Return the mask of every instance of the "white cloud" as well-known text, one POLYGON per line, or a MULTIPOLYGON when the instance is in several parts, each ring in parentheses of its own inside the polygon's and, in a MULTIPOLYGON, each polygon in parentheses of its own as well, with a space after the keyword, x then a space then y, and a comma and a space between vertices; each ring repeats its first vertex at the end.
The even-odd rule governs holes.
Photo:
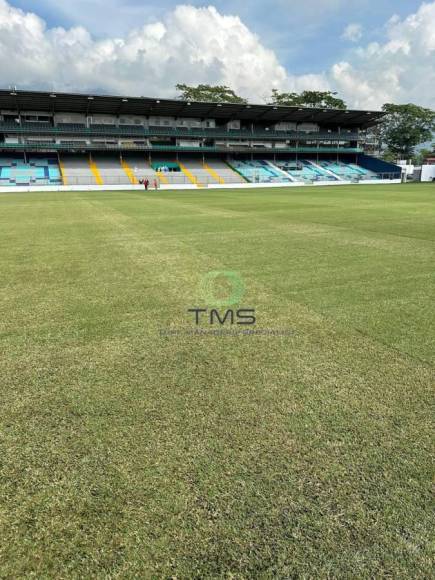
POLYGON ((82 27, 48 29, 44 21, 34 14, 26 13, 11 6, 4 0, 0 0, 0 60, 3 83, 13 83, 21 87, 48 87, 52 89, 97 90, 134 94, 173 96, 176 82, 193 84, 207 82, 221 82, 229 85, 242 94, 258 101, 270 93, 270 87, 296 89, 326 86, 325 80, 316 75, 290 77, 273 52, 266 48, 237 16, 221 15, 215 7, 200 8, 184 5, 178 6, 160 21, 133 30, 125 37, 96 40, 82 27))
POLYGON ((40 16, 14 8, 4 0, 0 0, 0 77, 2 85, 16 84, 20 88, 46 88, 51 90, 96 91, 152 96, 174 96, 176 82, 229 84, 237 92, 255 101, 264 100, 272 87, 284 90, 329 89, 338 91, 351 106, 376 108, 388 101, 411 101, 434 107, 435 83, 435 1, 422 4, 417 12, 402 20, 396 16, 386 23, 384 42, 355 48, 343 59, 321 74, 291 75, 279 62, 275 53, 263 45, 259 38, 236 16, 221 13, 213 6, 198 8, 182 4, 156 21, 134 29, 124 36, 96 39, 82 26, 68 28, 49 28, 40 16))
POLYGON ((343 39, 348 40, 352 42, 358 42, 362 37, 362 28, 361 24, 351 23, 344 29, 342 36, 343 39))
POLYGON ((412 102, 435 108, 435 2, 421 4, 417 12, 402 20, 395 15, 388 21, 385 28, 386 38, 385 43, 372 43, 356 49, 349 60, 335 64, 330 71, 330 77, 335 89, 346 97, 356 106, 376 108, 387 102, 412 102))

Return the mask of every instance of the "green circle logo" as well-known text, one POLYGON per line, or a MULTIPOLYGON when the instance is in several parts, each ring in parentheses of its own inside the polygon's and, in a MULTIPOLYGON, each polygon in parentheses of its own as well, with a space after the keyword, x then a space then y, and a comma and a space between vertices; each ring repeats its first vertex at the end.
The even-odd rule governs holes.
POLYGON ((233 271, 210 271, 201 279, 201 294, 208 306, 216 307, 231 306, 239 304, 245 292, 245 287, 243 281, 238 273, 233 271), (223 283, 230 286, 228 296, 216 296, 216 288, 219 282, 223 283))

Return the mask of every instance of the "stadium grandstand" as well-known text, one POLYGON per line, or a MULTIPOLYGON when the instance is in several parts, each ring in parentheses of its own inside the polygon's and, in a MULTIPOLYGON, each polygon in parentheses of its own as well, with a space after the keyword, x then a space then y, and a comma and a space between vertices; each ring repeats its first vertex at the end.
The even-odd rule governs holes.
POLYGON ((145 181, 164 187, 222 186, 240 184, 307 184, 378 183, 382 180, 395 181, 401 178, 401 168, 366 154, 366 149, 370 144, 370 131, 380 120, 384 113, 371 111, 320 109, 267 105, 192 102, 163 99, 8 90, 0 90, 0 188, 22 186, 68 186, 135 186, 145 181))

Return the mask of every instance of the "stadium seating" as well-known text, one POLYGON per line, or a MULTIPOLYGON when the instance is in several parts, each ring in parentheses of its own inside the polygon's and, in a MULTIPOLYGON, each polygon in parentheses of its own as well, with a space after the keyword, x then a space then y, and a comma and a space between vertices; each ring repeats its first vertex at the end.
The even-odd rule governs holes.
POLYGON ((182 170, 179 163, 175 161, 163 158, 158 160, 154 160, 151 164, 152 168, 156 171, 156 175, 157 175, 162 183, 167 184, 191 184, 192 181, 182 170))
POLYGON ((62 154, 60 168, 56 157, 42 154, 29 155, 24 162, 24 156, 5 153, 0 159, 0 185, 56 185, 64 183, 68 185, 128 185, 147 179, 152 183, 157 177, 162 184, 190 184, 206 185, 250 182, 259 183, 274 183, 297 182, 301 183, 372 180, 381 179, 380 175, 369 169, 357 164, 334 160, 284 159, 271 161, 266 159, 248 160, 233 159, 227 162, 216 158, 207 159, 203 161, 202 157, 180 156, 178 162, 166 152, 150 163, 146 154, 124 152, 122 158, 116 153, 93 153, 91 157, 87 154, 62 154))
POLYGON ((215 183, 216 182, 204 167, 203 163, 200 160, 185 158, 180 165, 181 170, 187 178, 189 182, 200 184, 206 184, 211 181, 215 183))
POLYGON ((136 154, 132 153, 125 154, 124 152, 123 156, 124 162, 125 162, 137 181, 148 179, 151 183, 155 179, 157 175, 155 170, 151 167, 145 155, 136 154))
POLYGON ((376 173, 359 165, 355 164, 348 164, 348 167, 355 170, 359 175, 361 180, 362 179, 378 179, 379 177, 376 173))
POLYGON ((304 182, 327 181, 336 181, 338 178, 324 170, 320 165, 312 161, 302 159, 300 160, 281 160, 275 161, 275 165, 286 172, 296 181, 304 182))
POLYGON ((21 186, 38 185, 42 186, 47 185, 57 185, 62 184, 62 179, 57 159, 49 157, 29 156, 26 161, 21 157, 9 156, 0 156, 0 186, 21 186))
POLYGON ((232 167, 248 181, 253 182, 268 183, 290 181, 290 178, 284 176, 281 171, 272 164, 272 163, 265 160, 253 160, 247 161, 233 160, 228 163, 232 167))
POLYGON ((336 175, 341 179, 350 180, 379 179, 379 176, 375 173, 356 164, 352 163, 345 163, 341 161, 323 161, 318 162, 320 166, 336 175))
POLYGON ((112 135, 134 135, 139 134, 137 135, 145 136, 144 130, 144 126, 131 126, 133 125, 125 126, 120 126, 104 124, 91 124, 88 130, 88 132, 98 133, 112 135))
POLYGON ((208 160, 204 164, 201 159, 185 158, 177 164, 180 171, 171 171, 163 173, 163 177, 166 178, 168 183, 180 183, 204 185, 208 185, 228 183, 242 183, 246 181, 240 174, 236 172, 228 165, 223 161, 214 159, 208 160))
POLYGON ((74 155, 70 154, 68 155, 62 155, 61 160, 63 173, 66 179, 67 185, 96 185, 97 183, 96 179, 90 168, 88 157, 83 155, 74 155))
MULTIPOLYGON (((248 139, 254 138, 259 139, 269 139, 280 140, 290 138, 298 139, 302 136, 317 140, 340 140, 340 134, 336 132, 324 132, 316 131, 311 133, 292 131, 279 131, 256 128, 253 132, 249 129, 227 129, 223 127, 210 128, 158 126, 99 124, 92 124, 88 127, 83 123, 58 123, 54 125, 48 122, 24 122, 9 121, 0 121, 0 131, 4 131, 32 133, 76 133, 118 135, 161 135, 179 137, 230 138, 242 137, 248 139)), ((350 140, 358 140, 358 133, 349 133, 345 137, 350 140)))
POLYGON ((382 179, 401 179, 402 171, 401 167, 378 158, 363 154, 359 154, 358 157, 358 163, 359 167, 367 169, 382 179))
POLYGON ((236 172, 225 162, 221 160, 217 159, 207 159, 206 164, 211 172, 215 172, 224 183, 246 183, 246 179, 236 172))
POLYGON ((37 132, 43 130, 50 130, 54 127, 48 122, 27 122, 23 121, 19 123, 15 121, 2 121, 0 124, 0 130, 6 131, 9 130, 13 131, 20 130, 25 130, 25 132, 37 132))
POLYGON ((108 155, 103 155, 93 154, 92 159, 105 185, 129 185, 131 182, 124 168, 122 167, 120 157, 115 155, 112 156, 108 155))
POLYGON ((55 128, 57 128, 61 131, 72 131, 72 132, 76 131, 80 131, 86 128, 86 124, 76 123, 58 123, 55 128))

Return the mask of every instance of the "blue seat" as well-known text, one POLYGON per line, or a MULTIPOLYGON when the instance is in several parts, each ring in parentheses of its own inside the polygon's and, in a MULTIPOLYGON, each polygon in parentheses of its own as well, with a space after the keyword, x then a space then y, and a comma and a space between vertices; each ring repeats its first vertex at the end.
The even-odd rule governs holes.
POLYGON ((49 157, 30 156, 25 162, 23 158, 13 157, 0 157, 0 181, 1 185, 22 185, 58 185, 62 184, 62 179, 57 159, 49 157))

